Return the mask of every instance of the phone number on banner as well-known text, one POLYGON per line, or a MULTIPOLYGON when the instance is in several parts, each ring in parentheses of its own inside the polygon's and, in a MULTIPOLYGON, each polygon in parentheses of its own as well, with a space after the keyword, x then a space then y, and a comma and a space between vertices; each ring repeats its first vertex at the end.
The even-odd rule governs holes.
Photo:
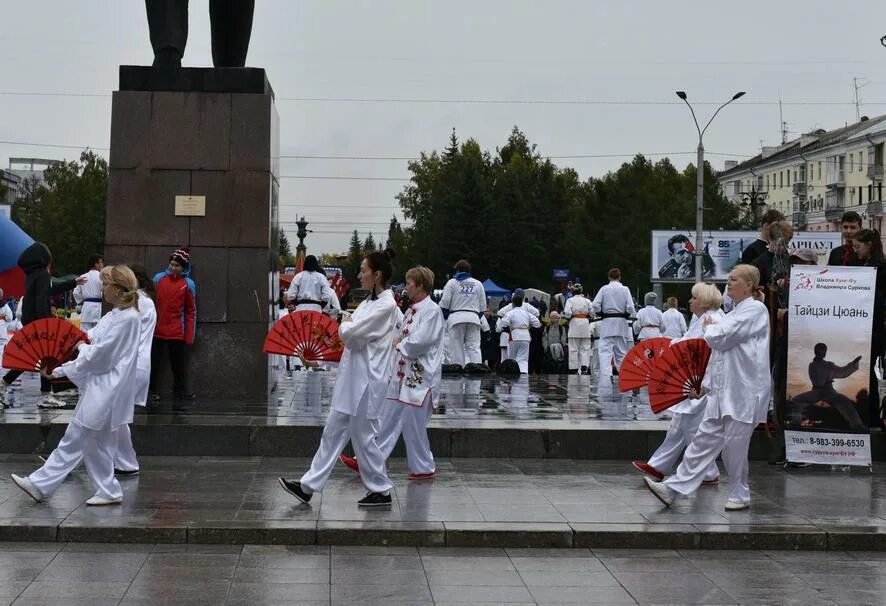
POLYGON ((809 445, 816 446, 848 447, 852 448, 863 447, 867 444, 865 439, 824 438, 810 437, 808 441, 809 445))
POLYGON ((869 436, 862 434, 831 433, 819 432, 815 433, 798 431, 785 431, 785 438, 788 461, 795 462, 867 466, 871 465, 871 456, 869 440, 869 436))

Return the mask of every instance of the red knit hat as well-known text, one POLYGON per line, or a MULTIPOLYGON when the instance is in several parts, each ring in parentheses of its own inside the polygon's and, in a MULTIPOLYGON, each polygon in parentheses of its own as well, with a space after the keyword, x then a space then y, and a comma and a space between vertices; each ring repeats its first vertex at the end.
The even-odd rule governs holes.
POLYGON ((188 267, 190 263, 190 252, 188 246, 183 246, 178 249, 174 251, 170 257, 170 261, 175 261, 184 267, 188 267))

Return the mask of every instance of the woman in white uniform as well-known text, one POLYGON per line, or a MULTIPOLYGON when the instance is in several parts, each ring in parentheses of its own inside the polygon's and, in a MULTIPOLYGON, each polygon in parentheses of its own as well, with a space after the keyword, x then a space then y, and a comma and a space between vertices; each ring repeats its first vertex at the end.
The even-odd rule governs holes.
MULTIPOLYGON (((697 399, 687 399, 668 409, 673 415, 663 442, 647 462, 633 460, 633 466, 643 473, 659 481, 667 474, 673 473, 684 449, 693 439, 703 418, 707 399, 707 395, 697 399)), ((703 337, 703 324, 709 316, 717 323, 725 316, 721 310, 722 296, 716 286, 703 283, 696 283, 691 290, 690 309, 694 315, 691 325, 683 338, 674 341, 703 337)), ((715 461, 710 464, 701 485, 715 485, 719 483, 719 471, 715 461)))
MULTIPOLYGON (((427 423, 440 396, 439 390, 442 377, 443 352, 442 347, 445 330, 445 321, 439 308, 428 295, 433 290, 434 274, 429 268, 418 266, 406 272, 406 290, 412 304, 406 312, 399 335, 393 343, 397 359, 388 389, 388 402, 383 413, 376 441, 385 458, 389 458, 402 432, 406 450, 410 481, 435 477, 436 469, 427 434, 427 423)), ((341 462, 359 474, 357 459, 341 455, 341 462)))
POLYGON ((755 425, 766 420, 771 391, 771 380, 769 368, 769 316, 766 306, 756 298, 760 280, 758 268, 748 265, 738 265, 729 273, 727 291, 735 303, 734 310, 718 321, 710 317, 703 321, 704 338, 713 350, 700 393, 691 393, 689 397, 696 399, 704 395, 708 396, 703 420, 674 475, 660 482, 644 477, 648 488, 665 506, 670 506, 676 496, 692 494, 701 484, 707 471, 721 452, 729 481, 729 498, 724 509, 728 511, 747 509, 750 505, 747 456, 750 441, 755 425))
POLYGON ((592 336, 590 319, 593 315, 592 302, 583 296, 583 288, 581 284, 574 284, 572 288, 573 296, 569 298, 564 307, 563 315, 568 321, 568 365, 570 374, 588 374, 591 363, 592 336))
POLYGON ((303 271, 298 273, 294 278, 286 294, 286 300, 294 302, 296 306, 295 310, 300 312, 304 310, 322 312, 327 306, 331 305, 335 296, 330 287, 328 279, 320 266, 316 256, 308 255, 305 259, 303 271))
POLYGON ((667 301, 667 308, 662 315, 661 328, 662 335, 674 339, 680 339, 687 331, 687 327, 685 318, 678 308, 679 304, 677 297, 670 297, 667 301))
POLYGON ((657 299, 657 295, 651 291, 645 295, 644 300, 645 306, 638 311, 636 319, 633 324, 633 330, 639 341, 662 336, 661 326, 663 313, 655 306, 657 299))
MULTIPOLYGON (((137 371, 137 385, 134 402, 135 406, 145 407, 148 397, 151 362, 151 351, 153 340, 153 336, 157 318, 155 305, 153 300, 154 288, 153 280, 149 277, 145 268, 140 265, 129 265, 138 283, 139 290, 140 332, 137 371)), ((130 429, 129 425, 122 425, 118 432, 117 452, 114 461, 114 472, 116 476, 127 477, 138 475, 140 468, 132 442, 130 429)))
POLYGON ((357 503, 361 507, 386 506, 392 503, 390 492, 392 485, 385 469, 385 459, 376 441, 395 350, 392 345, 400 313, 389 285, 392 272, 391 260, 394 252, 373 251, 363 259, 358 276, 362 287, 370 291, 370 295, 339 328, 345 346, 331 400, 331 407, 318 449, 307 472, 298 480, 278 479, 284 490, 304 503, 309 503, 314 492, 322 492, 336 461, 350 438, 361 467, 361 478, 369 493, 357 503))
POLYGON ((80 329, 86 332, 95 327, 102 316, 102 303, 101 292, 102 286, 100 273, 104 266, 102 255, 92 254, 88 262, 89 270, 80 277, 86 281, 76 286, 73 291, 73 297, 76 303, 81 304, 80 321, 80 329))
POLYGON ((531 339, 529 328, 537 328, 541 325, 537 316, 529 312, 526 308, 532 306, 528 304, 524 305, 524 289, 517 289, 512 299, 512 309, 505 314, 500 323, 501 327, 509 329, 511 337, 510 348, 510 357, 517 362, 521 373, 528 373, 529 350, 531 339))
POLYGON ((138 284, 131 270, 124 266, 108 266, 101 271, 103 299, 115 307, 91 332, 89 344, 81 342, 77 344, 78 357, 48 373, 45 369, 40 373, 49 379, 66 377, 78 387, 80 396, 74 415, 60 443, 41 468, 26 477, 11 475, 15 484, 38 502, 50 497, 66 477, 83 461, 90 481, 96 489, 96 494, 87 501, 87 505, 98 506, 122 503, 122 490, 114 475, 114 458, 117 448, 119 429, 132 421, 136 387, 138 383, 138 361, 140 328, 138 284))

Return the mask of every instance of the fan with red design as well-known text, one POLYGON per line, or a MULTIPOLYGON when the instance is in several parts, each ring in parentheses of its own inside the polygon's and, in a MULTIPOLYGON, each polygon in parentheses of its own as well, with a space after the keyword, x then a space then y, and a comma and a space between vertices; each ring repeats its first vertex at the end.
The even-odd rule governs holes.
POLYGON ((43 318, 31 322, 15 333, 4 349, 2 363, 3 368, 26 371, 35 371, 45 368, 50 372, 62 364, 76 357, 75 345, 81 341, 88 342, 87 335, 70 322, 56 318, 43 318))
POLYGON ((672 339, 664 337, 657 337, 642 341, 633 347, 626 355, 619 370, 619 389, 622 393, 648 386, 650 374, 655 367, 656 360, 669 348, 672 339))
POLYGON ((283 317, 274 324, 267 336, 263 348, 263 352, 300 357, 303 361, 320 362, 335 362, 340 360, 344 347, 338 332, 339 326, 335 321, 320 312, 312 311, 295 311, 283 317))
POLYGON ((649 379, 649 397, 652 410, 656 414, 686 399, 691 390, 700 391, 702 382, 711 354, 711 349, 704 339, 696 338, 675 343, 658 359, 649 379))

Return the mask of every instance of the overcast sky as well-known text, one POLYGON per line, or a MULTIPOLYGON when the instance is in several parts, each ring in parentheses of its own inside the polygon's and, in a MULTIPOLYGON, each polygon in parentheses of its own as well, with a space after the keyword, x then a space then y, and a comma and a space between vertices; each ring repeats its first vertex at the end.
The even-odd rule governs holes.
MULTIPOLYGON (((614 157, 555 159, 556 164, 573 166, 583 178, 605 174, 636 153, 669 153, 678 168, 693 160, 697 137, 688 111, 673 94, 678 89, 687 91, 690 100, 703 103, 723 102, 741 89, 748 95, 721 112, 704 139, 715 169, 731 156, 758 154, 760 145, 780 143, 778 96, 792 136, 816 128, 834 128, 855 120, 853 77, 863 78, 862 115, 886 114, 886 50, 878 41, 886 32, 886 3, 752 0, 724 2, 546 0, 420 1, 258 0, 247 65, 265 68, 279 101, 281 156, 409 157, 443 147, 453 126, 461 138, 473 137, 489 151, 503 143, 514 124, 520 127, 544 156, 623 155, 614 157), (481 103, 477 101, 537 101, 541 103, 481 103)), ((76 158, 77 149, 14 145, 5 142, 89 146, 108 154, 111 91, 116 88, 119 64, 149 65, 153 61, 142 0, 41 0, 3 3, 3 29, 0 35, 0 141, 0 164, 12 156, 76 158), (13 93, 67 93, 61 96, 9 95, 13 93)), ((344 250, 351 229, 383 237, 403 180, 308 179, 291 177, 407 177, 406 160, 284 158, 282 166, 281 220, 294 238, 296 215, 305 214, 315 232, 306 241, 313 252, 344 250)), ((184 65, 211 66, 207 0, 190 1, 190 35, 184 65)), ((704 122, 716 106, 698 104, 695 109, 704 122)))

